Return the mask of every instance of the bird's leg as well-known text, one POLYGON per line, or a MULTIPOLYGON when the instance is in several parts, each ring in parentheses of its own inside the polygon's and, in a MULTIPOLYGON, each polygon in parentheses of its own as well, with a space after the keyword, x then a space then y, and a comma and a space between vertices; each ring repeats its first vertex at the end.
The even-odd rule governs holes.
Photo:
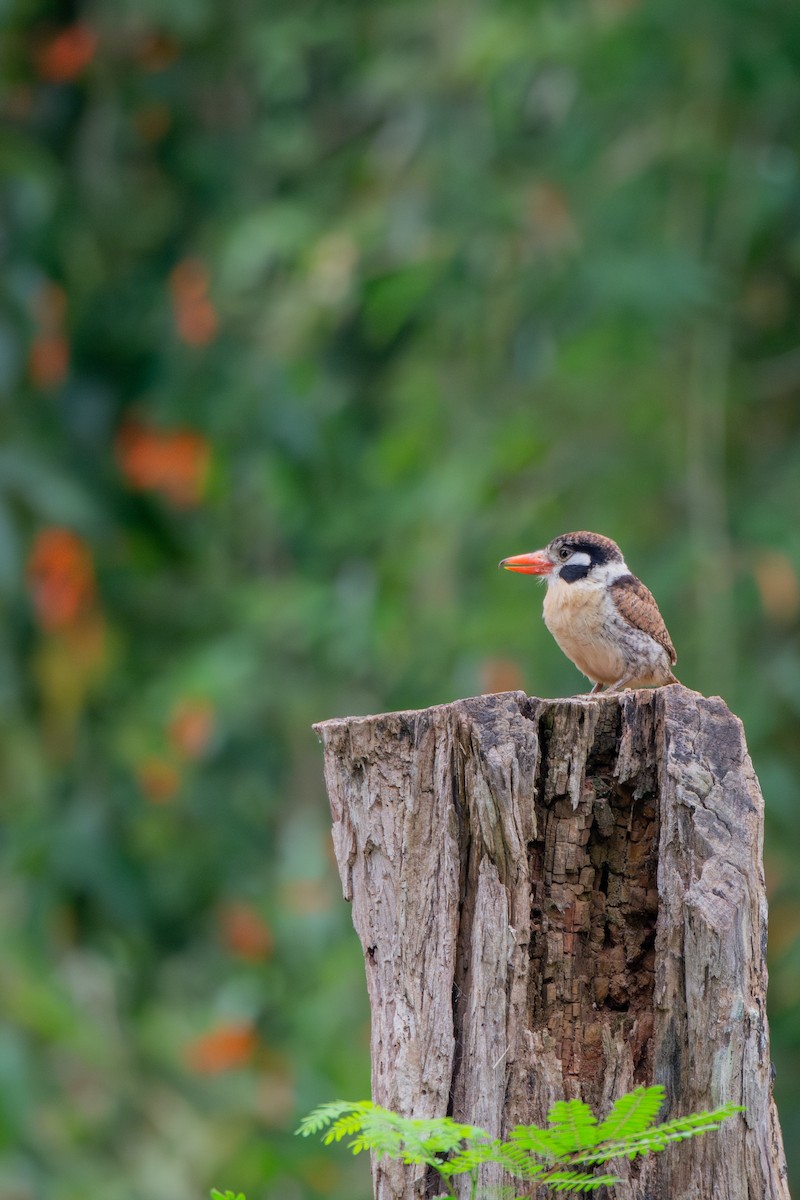
POLYGON ((591 695, 599 694, 602 690, 604 686, 603 681, 597 681, 594 685, 588 694, 591 695))
POLYGON ((607 692, 609 693, 621 691, 635 678, 635 674, 628 671, 621 676, 618 680, 608 687, 607 692))

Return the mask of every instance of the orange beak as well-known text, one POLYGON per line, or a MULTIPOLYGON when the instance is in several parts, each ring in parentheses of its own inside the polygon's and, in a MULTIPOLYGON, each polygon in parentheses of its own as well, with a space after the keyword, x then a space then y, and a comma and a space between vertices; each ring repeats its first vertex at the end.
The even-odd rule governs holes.
POLYGON ((531 553, 523 554, 506 558, 499 563, 500 567, 514 572, 541 575, 547 575, 553 571, 553 564, 544 551, 537 551, 531 553))

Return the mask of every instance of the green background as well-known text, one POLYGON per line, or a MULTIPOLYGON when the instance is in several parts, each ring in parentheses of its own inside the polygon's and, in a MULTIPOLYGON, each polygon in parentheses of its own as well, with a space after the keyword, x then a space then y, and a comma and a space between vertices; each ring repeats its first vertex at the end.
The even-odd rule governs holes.
POLYGON ((586 687, 541 626, 537 585, 497 571, 496 562, 576 527, 612 535, 661 603, 688 687, 723 696, 742 718, 767 802, 772 1051, 783 1131, 800 1181, 800 874, 800 744, 800 8, 779 0, 272 0, 97 0, 93 3, 2 2, 2 277, 0 281, 0 856, 0 1193, 8 1200, 195 1200, 213 1185, 245 1190, 250 1200, 348 1200, 368 1194, 366 1166, 291 1137, 299 1116, 320 1101, 368 1094, 368 1018, 361 959, 330 851, 320 751, 309 724, 325 717, 433 704, 499 687, 560 696, 586 687))

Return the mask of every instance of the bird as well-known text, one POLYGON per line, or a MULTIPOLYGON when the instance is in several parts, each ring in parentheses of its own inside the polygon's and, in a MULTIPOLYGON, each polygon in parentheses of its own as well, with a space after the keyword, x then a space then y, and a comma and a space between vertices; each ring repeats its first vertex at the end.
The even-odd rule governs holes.
POLYGON ((558 535, 540 550, 503 559, 498 566, 510 571, 542 576, 548 584, 543 606, 544 623, 563 652, 594 685, 589 694, 678 683, 671 669, 677 661, 676 652, 652 592, 629 570, 619 546, 610 538, 587 530, 558 535))

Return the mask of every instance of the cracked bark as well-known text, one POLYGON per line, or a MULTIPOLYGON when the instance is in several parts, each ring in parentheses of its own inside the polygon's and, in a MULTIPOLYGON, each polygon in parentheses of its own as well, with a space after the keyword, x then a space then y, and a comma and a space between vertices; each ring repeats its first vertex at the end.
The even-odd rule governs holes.
MULTIPOLYGON (((613 1194, 633 1200, 788 1200, 783 1144, 772 1097, 766 1010, 766 904, 762 864, 763 803, 739 722, 721 702, 676 686, 593 699, 541 700, 517 692, 479 697, 423 710, 325 722, 315 727, 323 742, 337 863, 364 952, 372 1015, 372 1080, 374 1101, 418 1118, 448 1114, 501 1135, 520 1122, 542 1123, 555 1099, 579 1096, 602 1110, 639 1083, 662 1082, 668 1095, 664 1119, 733 1101, 748 1110, 712 1134, 617 1171, 627 1180, 613 1194)), ((376 1200, 419 1200, 437 1189, 421 1168, 373 1162, 376 1200)), ((488 1167, 481 1183, 502 1184, 497 1168, 488 1167)))

